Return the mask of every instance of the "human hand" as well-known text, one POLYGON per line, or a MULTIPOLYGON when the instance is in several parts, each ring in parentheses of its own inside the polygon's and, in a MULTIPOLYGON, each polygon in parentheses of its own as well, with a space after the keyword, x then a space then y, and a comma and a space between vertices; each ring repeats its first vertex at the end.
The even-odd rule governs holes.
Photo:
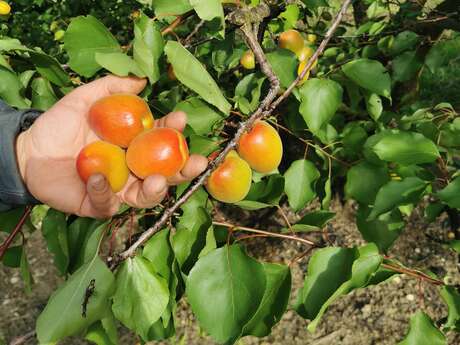
MULTIPOLYGON (((56 209, 81 216, 100 218, 110 217, 118 211, 120 203, 124 202, 135 208, 150 208, 162 201, 168 190, 168 186, 191 180, 204 171, 207 165, 207 158, 199 155, 192 155, 180 173, 168 179, 160 175, 152 175, 142 181, 131 174, 125 187, 118 193, 113 193, 106 179, 100 174, 91 176, 86 186, 77 173, 75 160, 81 149, 98 138, 90 128, 87 119, 89 109, 94 102, 103 97, 118 93, 130 93, 137 94, 145 88, 146 81, 142 79, 107 76, 77 88, 63 98, 50 109, 40 116, 29 129, 18 136, 16 146, 18 163, 21 175, 30 193, 38 200, 56 209)), ((186 114, 182 112, 173 112, 155 122, 156 127, 171 127, 183 132, 186 124, 186 114)))

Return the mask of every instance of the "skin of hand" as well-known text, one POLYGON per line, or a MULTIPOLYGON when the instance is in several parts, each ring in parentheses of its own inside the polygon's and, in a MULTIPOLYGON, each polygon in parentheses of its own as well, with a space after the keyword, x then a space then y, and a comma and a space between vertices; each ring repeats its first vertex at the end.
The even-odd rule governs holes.
MULTIPOLYGON (((109 218, 117 212, 122 202, 137 208, 147 208, 155 206, 165 197, 169 185, 175 185, 193 179, 206 169, 208 161, 205 156, 191 155, 182 171, 168 180, 160 175, 151 175, 143 181, 131 174, 123 190, 115 194, 102 174, 92 175, 86 185, 81 180, 76 169, 76 157, 84 146, 99 139, 90 128, 87 119, 90 106, 99 99, 112 94, 123 93, 139 94, 144 88, 147 82, 143 79, 107 76, 77 88, 64 97, 51 108, 40 116, 29 129, 18 136, 16 144, 17 161, 22 178, 31 194, 40 201, 56 209, 81 216, 97 218, 109 218)), ((155 122, 156 127, 170 127, 183 132, 187 121, 186 114, 182 112, 173 112, 155 122)))

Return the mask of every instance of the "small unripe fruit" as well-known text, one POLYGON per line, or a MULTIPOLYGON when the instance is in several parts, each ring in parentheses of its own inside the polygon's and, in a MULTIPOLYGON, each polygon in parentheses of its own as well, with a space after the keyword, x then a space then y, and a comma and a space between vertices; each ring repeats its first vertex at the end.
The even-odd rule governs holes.
POLYGON ((128 148, 126 158, 129 169, 139 178, 144 179, 150 175, 159 174, 168 177, 174 176, 183 168, 189 157, 189 153, 187 143, 183 135, 177 130, 170 128, 155 128, 150 130, 143 132, 132 141, 128 148))
POLYGON ((317 35, 313 34, 308 34, 307 37, 307 41, 312 44, 314 44, 315 43, 317 39, 317 35))
MULTIPOLYGON (((305 75, 300 82, 301 83, 306 82, 304 81, 308 80, 311 71, 317 64, 317 60, 315 60, 312 67, 307 71, 305 75)), ((297 75, 300 76, 303 70, 307 64, 308 63, 308 59, 301 62, 298 67, 297 75)))
POLYGON ((283 148, 281 139, 277 131, 269 124, 263 121, 257 121, 249 132, 243 134, 238 143, 238 153, 250 166, 254 170, 260 173, 267 173, 276 169, 279 165, 281 161, 283 153, 283 148))
POLYGON ((125 153, 120 147, 103 141, 96 141, 84 147, 80 152, 77 158, 76 163, 77 171, 81 179, 86 183, 91 175, 97 174, 101 174, 105 176, 114 192, 120 191, 125 185, 128 179, 129 171, 126 164, 125 153))
POLYGON ((289 30, 280 34, 279 39, 279 44, 280 48, 286 49, 290 50, 296 54, 298 54, 300 51, 304 46, 304 41, 301 35, 298 31, 294 30, 289 30))
POLYGON ((308 46, 304 46, 297 55, 299 61, 304 61, 310 58, 314 54, 314 50, 310 47, 308 46))
POLYGON ((54 33, 54 39, 57 41, 59 41, 63 39, 65 34, 65 31, 63 30, 59 30, 54 33))
POLYGON ((11 9, 10 5, 6 2, 4 1, 0 1, 0 15, 6 15, 10 14, 11 10, 11 9))
POLYGON ((251 50, 247 50, 243 55, 240 60, 241 65, 246 69, 254 69, 255 67, 255 58, 254 54, 251 50))
POLYGON ((248 193, 251 185, 252 177, 252 172, 250 167, 247 162, 240 158, 235 151, 230 151, 225 158, 221 165, 218 166, 211 174, 206 183, 206 188, 210 195, 217 200, 226 203, 235 203, 244 199, 248 193))
POLYGON ((91 128, 101 139, 124 148, 128 147, 129 143, 139 134, 145 130, 153 128, 154 124, 154 120, 151 112, 146 102, 141 98, 132 94, 116 94, 110 96, 104 97, 93 104, 89 111, 89 123, 91 128))

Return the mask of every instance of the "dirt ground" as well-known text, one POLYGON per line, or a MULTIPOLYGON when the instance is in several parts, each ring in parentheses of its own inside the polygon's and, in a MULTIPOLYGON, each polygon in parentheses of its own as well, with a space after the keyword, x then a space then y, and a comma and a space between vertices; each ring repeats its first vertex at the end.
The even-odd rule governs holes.
MULTIPOLYGON (((436 321, 447 315, 447 309, 437 293, 437 288, 426 283, 420 284, 423 290, 424 300, 420 300, 420 287, 418 281, 404 275, 395 278, 388 282, 362 290, 357 290, 342 298, 328 309, 315 334, 310 334, 306 328, 306 322, 291 310, 286 313, 280 323, 275 326, 271 336, 264 338, 247 337, 239 341, 238 345, 266 345, 271 344, 294 345, 327 345, 331 344, 356 345, 392 345, 400 341, 406 332, 411 314, 423 303, 425 311, 436 321)), ((35 319, 46 303, 48 296, 60 282, 50 256, 46 251, 41 235, 38 231, 32 237, 29 243, 28 254, 35 282, 32 294, 28 297, 23 291, 22 282, 18 271, 0 267, 0 345, 9 344, 12 340, 33 330, 35 319)), ((446 247, 429 239, 427 235, 433 238, 445 239, 448 229, 446 221, 442 219, 431 225, 425 223, 416 210, 410 219, 407 228, 389 254, 399 259, 409 267, 431 270, 450 283, 460 283, 459 266, 456 255, 446 247)), ((300 245, 271 239, 251 239, 246 242, 250 253, 260 259, 288 263, 303 250, 300 245)), ((177 317, 177 334, 175 338, 166 342, 151 343, 160 345, 173 344, 207 345, 216 344, 200 330, 185 301, 181 301, 177 317)), ((350 246, 364 243, 354 223, 354 213, 352 205, 343 206, 334 201, 332 209, 338 213, 330 229, 333 233, 332 237, 336 245, 350 246)), ((308 262, 308 257, 292 267, 293 279, 293 287, 291 301, 295 300, 299 288, 303 283, 303 278, 308 262)), ((138 341, 125 329, 121 328, 120 345, 135 345, 138 341)), ((448 345, 460 345, 460 336, 453 333, 448 333, 448 345)), ((72 345, 87 343, 77 339, 68 339, 61 344, 72 345)), ((36 340, 32 339, 23 344, 36 344, 36 340)))

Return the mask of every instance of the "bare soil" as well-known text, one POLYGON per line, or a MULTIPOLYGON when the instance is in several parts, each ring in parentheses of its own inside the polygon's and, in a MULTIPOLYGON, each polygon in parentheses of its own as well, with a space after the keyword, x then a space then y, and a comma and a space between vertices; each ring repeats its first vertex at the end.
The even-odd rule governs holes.
MULTIPOLYGON (((382 284, 355 291, 342 298, 328 309, 315 333, 311 335, 306 328, 307 322, 291 310, 286 313, 280 323, 275 326, 271 336, 262 339, 247 337, 239 341, 239 345, 266 345, 271 344, 294 345, 327 345, 331 344, 354 345, 392 345, 398 343, 406 333, 410 316, 421 306, 435 321, 447 316, 447 309, 437 292, 439 288, 403 275, 382 284)), ((22 282, 18 271, 0 267, 0 345, 8 344, 15 338, 26 334, 33 330, 35 321, 51 293, 61 281, 58 276, 40 233, 36 232, 31 238, 28 245, 28 255, 35 283, 32 294, 28 296, 24 292, 22 282)), ((448 283, 460 283, 458 256, 445 246, 431 239, 445 240, 449 229, 446 220, 442 219, 431 225, 425 223, 419 212, 415 209, 404 232, 394 247, 390 250, 389 255, 397 258, 410 267, 433 270, 448 283)), ((304 250, 299 244, 270 239, 252 239, 245 241, 249 251, 253 256, 263 260, 288 264, 293 258, 304 250)), ((358 245, 364 243, 354 223, 354 212, 352 204, 342 205, 335 200, 331 208, 338 213, 329 229, 333 234, 332 239, 335 245, 346 246, 358 245)), ((184 299, 180 304, 177 315, 177 334, 174 339, 164 342, 153 342, 152 344, 172 344, 209 345, 215 343, 201 331, 184 299)), ((292 267, 293 283, 291 302, 295 300, 299 289, 302 285, 308 262, 308 256, 292 267)), ((136 345, 139 341, 127 330, 120 325, 121 345, 136 345)), ((448 333, 448 345, 460 345, 460 335, 448 333)), ((71 338, 61 342, 68 345, 87 344, 83 340, 71 338)), ((36 339, 28 339, 24 344, 36 344, 36 339)))

